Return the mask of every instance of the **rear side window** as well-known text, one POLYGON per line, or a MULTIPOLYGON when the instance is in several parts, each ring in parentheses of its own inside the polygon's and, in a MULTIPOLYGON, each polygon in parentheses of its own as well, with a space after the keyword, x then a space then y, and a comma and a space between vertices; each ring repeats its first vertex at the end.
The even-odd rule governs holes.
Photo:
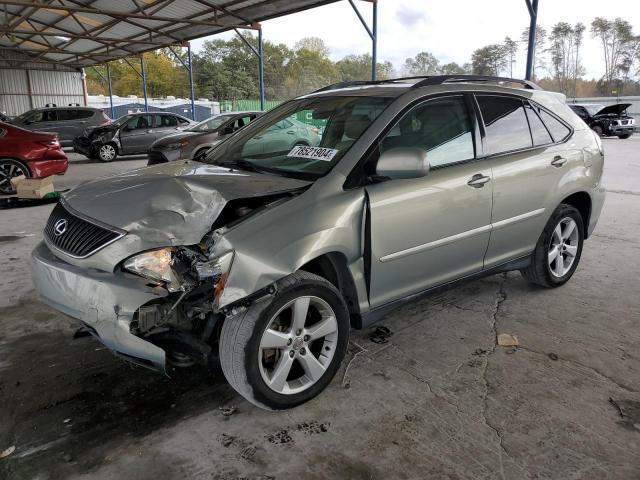
POLYGON ((544 110, 534 105, 534 108, 546 126, 550 133, 553 138, 554 142, 560 142, 565 140, 571 133, 571 129, 559 120, 544 110))
POLYGON ((37 111, 29 117, 26 120, 31 123, 36 123, 54 121, 58 120, 56 110, 41 110, 37 111))
POLYGON ((186 125, 190 123, 188 120, 178 117, 176 117, 180 125, 186 125))
POLYGON ((485 155, 492 155, 532 147, 532 141, 527 119, 522 101, 517 98, 497 96, 477 95, 477 99, 484 122, 486 134, 484 149, 485 155))
POLYGON ((545 126, 530 104, 525 103, 525 108, 530 128, 534 146, 541 146, 553 143, 553 139, 545 126))
POLYGON ((427 157, 431 167, 439 167, 467 160, 474 159, 474 147, 471 128, 471 122, 463 96, 453 96, 433 99, 425 102, 415 107, 402 117, 398 123, 391 129, 380 145, 381 152, 394 148, 405 147, 417 147, 427 151, 427 157))
POLYGON ((78 118, 78 110, 72 109, 60 109, 62 110, 58 110, 58 120, 61 121, 67 121, 74 120, 78 118))
POLYGON ((157 126, 161 128, 170 127, 176 127, 178 124, 177 119, 175 116, 169 115, 160 115, 156 117, 158 122, 157 126))
POLYGON ((75 113, 76 114, 75 118, 78 119, 84 119, 92 117, 94 115, 94 111, 90 110, 76 110, 75 113))

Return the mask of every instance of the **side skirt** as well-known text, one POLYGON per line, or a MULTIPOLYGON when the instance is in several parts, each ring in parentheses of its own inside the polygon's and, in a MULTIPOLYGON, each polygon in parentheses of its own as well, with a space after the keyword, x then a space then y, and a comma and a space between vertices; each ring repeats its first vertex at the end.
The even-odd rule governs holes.
POLYGON ((394 301, 381 306, 360 315, 354 326, 357 329, 361 329, 366 328, 381 320, 390 312, 410 302, 417 301, 430 294, 445 291, 465 283, 499 273, 522 269, 527 267, 531 264, 532 258, 532 254, 512 260, 500 265, 461 278, 447 283, 431 287, 425 290, 394 301))

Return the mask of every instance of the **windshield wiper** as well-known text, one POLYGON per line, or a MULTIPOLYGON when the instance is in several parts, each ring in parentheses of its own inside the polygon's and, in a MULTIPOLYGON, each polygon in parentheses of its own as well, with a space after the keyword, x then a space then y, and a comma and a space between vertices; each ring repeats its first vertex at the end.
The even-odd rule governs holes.
POLYGON ((260 167, 246 160, 242 159, 238 159, 236 160, 232 160, 217 162, 216 165, 224 167, 234 168, 235 167, 240 170, 243 170, 257 172, 265 172, 274 173, 269 169, 264 167, 260 167))

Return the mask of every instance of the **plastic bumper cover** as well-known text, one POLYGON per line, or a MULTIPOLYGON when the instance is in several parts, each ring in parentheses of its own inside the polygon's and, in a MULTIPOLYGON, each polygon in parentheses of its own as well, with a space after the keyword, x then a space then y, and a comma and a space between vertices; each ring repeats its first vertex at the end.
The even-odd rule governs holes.
POLYGON ((56 258, 42 241, 32 252, 31 261, 32 276, 36 289, 48 305, 86 324, 105 346, 121 356, 138 364, 161 371, 165 371, 165 352, 160 348, 130 333, 129 327, 134 314, 140 306, 153 299, 165 297, 168 293, 164 288, 148 286, 146 281, 133 275, 103 272, 91 269, 82 269, 71 265, 56 258))

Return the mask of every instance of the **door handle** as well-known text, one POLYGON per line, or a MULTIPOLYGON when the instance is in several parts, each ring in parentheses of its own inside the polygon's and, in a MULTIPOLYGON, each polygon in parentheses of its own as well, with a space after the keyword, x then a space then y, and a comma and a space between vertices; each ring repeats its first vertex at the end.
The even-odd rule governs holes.
POLYGON ((562 167, 567 161, 567 159, 560 156, 555 156, 553 160, 551 161, 551 165, 558 168, 562 167))
POLYGON ((476 188, 482 188, 486 183, 490 181, 490 177, 489 176, 485 176, 481 174, 476 174, 472 176, 472 177, 467 183, 468 185, 473 187, 476 188))

